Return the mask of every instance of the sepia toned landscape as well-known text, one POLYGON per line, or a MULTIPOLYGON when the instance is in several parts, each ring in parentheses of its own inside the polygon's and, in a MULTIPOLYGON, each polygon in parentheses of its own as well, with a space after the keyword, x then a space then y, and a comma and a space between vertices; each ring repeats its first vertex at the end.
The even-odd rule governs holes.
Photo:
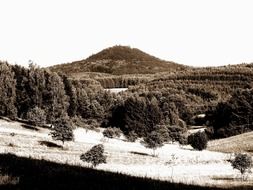
POLYGON ((138 49, 125 46, 113 46, 95 54, 84 60, 42 68, 31 62, 28 68, 3 62, 0 63, 0 115, 0 146, 1 174, 0 181, 1 187, 8 189, 65 189, 168 189, 252 189, 253 184, 252 165, 253 143, 253 64, 243 64, 215 67, 196 67, 186 66, 169 61, 161 60, 138 49))

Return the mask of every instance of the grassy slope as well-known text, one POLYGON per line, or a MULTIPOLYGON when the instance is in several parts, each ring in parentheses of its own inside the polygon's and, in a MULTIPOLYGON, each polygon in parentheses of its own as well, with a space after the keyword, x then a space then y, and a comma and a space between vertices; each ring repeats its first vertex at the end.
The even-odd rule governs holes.
POLYGON ((247 152, 253 154, 253 132, 248 132, 250 133, 246 133, 238 135, 223 139, 215 140, 209 142, 208 150, 215 151, 230 153, 243 152, 247 152))
MULTIPOLYGON (((55 147, 48 147, 39 143, 39 141, 53 142, 51 138, 47 135, 49 131, 44 129, 33 130, 28 128, 21 127, 19 122, 9 122, 0 120, 0 153, 5 154, 0 156, 0 160, 5 159, 1 163, 11 168, 4 176, 24 176, 18 180, 23 180, 24 188, 32 181, 37 182, 40 178, 42 184, 47 184, 47 175, 42 176, 44 172, 49 172, 49 177, 52 182, 59 180, 57 178, 63 178, 62 182, 69 186, 74 185, 69 181, 63 179, 69 178, 78 183, 84 183, 80 179, 86 179, 90 189, 101 188, 109 184, 114 184, 114 178, 106 177, 100 187, 93 187, 89 182, 92 177, 94 181, 98 181, 103 175, 103 171, 101 175, 95 172, 94 177, 91 171, 83 168, 89 166, 80 160, 80 154, 86 151, 95 144, 103 143, 105 147, 105 153, 107 157, 107 164, 98 165, 99 170, 124 173, 140 177, 150 177, 161 180, 171 180, 174 182, 183 182, 187 184, 192 183, 205 185, 209 184, 216 185, 222 181, 212 180, 213 176, 218 178, 236 176, 236 171, 232 170, 231 166, 226 162, 227 156, 224 154, 206 151, 201 152, 197 151, 193 151, 187 147, 180 148, 178 145, 167 145, 157 151, 160 157, 154 157, 150 156, 151 150, 145 148, 141 145, 137 143, 130 143, 115 139, 109 140, 103 138, 101 133, 89 131, 85 134, 85 129, 76 134, 77 142, 69 142, 65 144, 63 149, 55 147), (75 171, 73 175, 67 175, 67 170, 61 170, 55 177, 53 173, 58 172, 60 165, 43 161, 35 161, 27 159, 29 157, 40 160, 46 160, 62 164, 68 164, 73 166, 75 171), (85 177, 86 174, 78 174, 78 171, 88 171, 88 176, 85 177), (7 153, 11 153, 21 157, 19 158, 8 155, 6 156, 7 153), (53 172, 50 173, 48 167, 53 168, 53 172), (11 132, 15 132, 15 136, 11 135, 11 132), (173 162, 173 154, 176 158, 173 162), (172 164, 165 164, 170 161, 172 164), (30 168, 24 165, 31 165, 30 168), (20 172, 18 175, 14 172, 20 172)), ((156 189, 152 185, 153 181, 141 178, 138 178, 141 185, 127 186, 126 184, 127 189, 137 189, 147 182, 147 189, 156 189)), ((115 175, 116 184, 115 189, 119 188, 120 181, 125 176, 109 173, 108 176, 115 175)), ((160 186, 158 182, 154 181, 155 186, 162 190, 164 185, 160 186)), ((230 185, 238 185, 238 181, 232 183, 231 179, 224 184, 230 183, 230 185)), ((175 185, 180 189, 186 189, 187 186, 175 185)), ((128 176, 127 182, 132 183, 132 178, 128 176)), ((62 144, 58 142, 54 142, 60 145, 62 144)), ((163 183, 168 185, 170 183, 163 183)))

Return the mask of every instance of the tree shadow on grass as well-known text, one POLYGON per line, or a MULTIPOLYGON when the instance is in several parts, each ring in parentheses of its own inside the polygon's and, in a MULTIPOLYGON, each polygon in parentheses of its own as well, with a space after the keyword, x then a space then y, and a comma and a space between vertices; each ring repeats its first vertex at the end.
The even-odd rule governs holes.
POLYGON ((135 190, 139 189, 152 190, 159 189, 174 190, 180 190, 184 189, 189 190, 216 190, 219 188, 207 187, 203 187, 176 183, 172 183, 149 179, 151 178, 134 177, 117 173, 96 170, 94 169, 77 166, 66 165, 43 160, 39 160, 16 156, 12 154, 0 154, 0 166, 2 174, 8 174, 9 176, 18 177, 19 179, 19 183, 15 185, 6 185, 0 186, 0 188, 11 189, 52 189, 56 190, 69 189, 101 190, 117 190, 119 189, 124 190, 128 189, 135 190))
POLYGON ((12 120, 7 117, 1 116, 0 115, 0 119, 1 119, 8 122, 14 122, 12 120))
POLYGON ((144 156, 152 156, 146 153, 138 152, 134 151, 130 151, 131 154, 134 154, 144 156))
POLYGON ((62 150, 63 146, 57 144, 49 141, 38 141, 39 144, 45 146, 49 147, 50 148, 61 148, 62 150))
POLYGON ((37 131, 38 131, 40 130, 36 127, 32 125, 25 124, 21 124, 22 127, 26 129, 37 131))

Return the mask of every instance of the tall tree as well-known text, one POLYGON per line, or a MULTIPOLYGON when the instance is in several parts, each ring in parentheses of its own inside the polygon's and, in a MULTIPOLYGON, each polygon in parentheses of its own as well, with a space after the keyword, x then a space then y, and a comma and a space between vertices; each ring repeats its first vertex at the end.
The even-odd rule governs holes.
POLYGON ((69 102, 69 106, 67 111, 69 116, 72 117, 76 115, 77 113, 77 109, 78 107, 77 102, 77 98, 76 89, 73 84, 73 81, 70 79, 65 75, 61 75, 63 81, 66 94, 68 97, 69 102))
POLYGON ((29 65, 29 75, 28 73, 29 85, 30 89, 29 90, 27 93, 29 94, 31 101, 31 106, 33 107, 37 106, 38 107, 42 107, 43 103, 43 96, 42 92, 44 91, 46 85, 45 82, 44 70, 39 68, 38 66, 31 62, 29 65))
POLYGON ((6 116, 12 117, 16 117, 17 113, 17 111, 15 105, 16 93, 15 89, 16 81, 14 78, 14 74, 12 71, 12 70, 11 66, 6 63, 0 62, 0 98, 0 114, 6 116))
POLYGON ((28 93, 29 91, 30 93, 29 78, 29 73, 28 69, 25 69, 25 68, 18 65, 16 65, 12 67, 15 74, 16 84, 16 103, 17 113, 18 117, 23 118, 25 117, 25 115, 32 106, 31 105, 31 99, 28 93))
POLYGON ((87 94, 86 90, 83 84, 82 84, 78 81, 74 81, 74 83, 73 83, 75 88, 77 101, 77 108, 76 113, 82 117, 85 118, 87 118, 90 113, 89 109, 90 103, 90 99, 87 94))
POLYGON ((46 88, 44 92, 43 100, 44 104, 43 105, 48 115, 47 116, 48 123, 49 122, 53 123, 57 118, 61 118, 63 115, 67 113, 68 106, 69 106, 67 97, 65 93, 64 85, 61 78, 58 74, 47 71, 46 74, 46 88))

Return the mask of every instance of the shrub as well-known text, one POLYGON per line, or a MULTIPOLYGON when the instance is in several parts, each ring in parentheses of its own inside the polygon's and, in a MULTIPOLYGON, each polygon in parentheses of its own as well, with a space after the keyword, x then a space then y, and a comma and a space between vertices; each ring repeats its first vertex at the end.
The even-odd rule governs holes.
POLYGON ((46 123, 46 114, 44 110, 36 106, 37 107, 35 107, 31 109, 27 112, 27 119, 31 122, 36 125, 42 125, 46 123))
POLYGON ((115 128, 110 127, 108 128, 103 131, 103 135, 106 137, 111 138, 116 137, 120 137, 121 134, 121 130, 119 128, 113 127, 115 128))
POLYGON ((180 145, 187 145, 188 143, 188 137, 185 135, 181 135, 178 141, 180 145))
POLYGON ((138 136, 134 131, 131 131, 126 134, 125 135, 125 136, 129 142, 135 142, 137 140, 138 136))
POLYGON ((202 150, 206 148, 207 146, 208 140, 207 136, 205 132, 200 132, 199 130, 199 132, 192 134, 188 137, 188 142, 194 149, 202 151, 200 150, 202 150))
POLYGON ((240 153, 236 155, 235 158, 230 161, 233 168, 234 169, 235 169, 239 170, 243 178, 243 174, 252 167, 252 160, 251 156, 250 156, 246 154, 240 154, 240 153))
POLYGON ((186 132, 187 130, 186 128, 182 128, 182 127, 175 125, 171 125, 173 126, 169 126, 168 129, 169 135, 172 141, 179 141, 186 132))
POLYGON ((94 146, 84 154, 81 155, 80 158, 82 161, 87 162, 92 164, 92 167, 96 167, 98 165, 102 163, 106 163, 106 156, 104 154, 104 146, 101 144, 99 144, 94 146))

